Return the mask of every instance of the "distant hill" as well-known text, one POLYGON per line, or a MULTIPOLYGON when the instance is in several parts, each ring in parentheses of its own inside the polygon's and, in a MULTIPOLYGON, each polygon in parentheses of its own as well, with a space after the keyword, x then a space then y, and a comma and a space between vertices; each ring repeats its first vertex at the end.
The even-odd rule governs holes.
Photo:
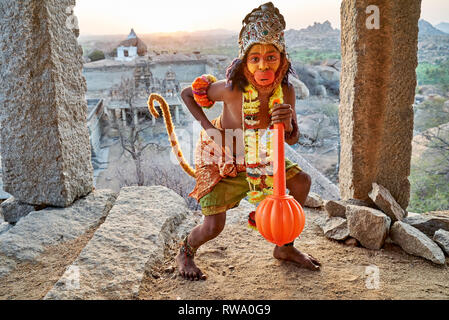
POLYGON ((443 22, 435 26, 438 29, 444 32, 449 34, 449 23, 447 22, 443 22))
POLYGON ((333 28, 330 22, 326 20, 326 21, 322 23, 316 22, 312 25, 299 30, 290 29, 285 32, 285 36, 288 47, 293 48, 308 49, 315 50, 338 51, 340 50, 340 30, 333 28))
POLYGON ((430 23, 427 21, 423 19, 420 19, 418 24, 419 28, 419 34, 420 36, 424 36, 431 35, 431 36, 436 35, 446 35, 446 33, 436 28, 430 23))

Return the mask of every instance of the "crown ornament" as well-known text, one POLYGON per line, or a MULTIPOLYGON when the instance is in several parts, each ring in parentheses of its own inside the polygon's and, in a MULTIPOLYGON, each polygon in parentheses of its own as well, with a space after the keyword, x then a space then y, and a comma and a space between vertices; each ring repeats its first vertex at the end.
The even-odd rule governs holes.
POLYGON ((246 53, 253 44, 269 44, 273 45, 281 52, 285 52, 285 41, 284 32, 286 25, 284 18, 280 13, 278 9, 274 6, 272 2, 268 2, 255 9, 245 17, 242 23, 243 25, 239 37, 239 58, 243 58, 246 53))

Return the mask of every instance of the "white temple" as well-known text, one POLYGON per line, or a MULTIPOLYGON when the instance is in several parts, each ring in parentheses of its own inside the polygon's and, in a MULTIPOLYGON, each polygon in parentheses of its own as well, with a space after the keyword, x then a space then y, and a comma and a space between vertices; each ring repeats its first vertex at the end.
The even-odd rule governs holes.
POLYGON ((139 40, 133 28, 131 31, 126 40, 121 43, 120 45, 117 49, 117 56, 114 60, 121 61, 133 61, 139 54, 138 55, 138 50, 139 40))

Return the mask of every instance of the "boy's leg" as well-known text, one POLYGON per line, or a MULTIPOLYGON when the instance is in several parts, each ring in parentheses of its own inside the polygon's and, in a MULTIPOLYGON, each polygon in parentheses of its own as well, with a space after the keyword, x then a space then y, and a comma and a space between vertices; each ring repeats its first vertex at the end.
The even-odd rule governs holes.
POLYGON ((196 250, 203 244, 213 239, 219 235, 225 226, 226 217, 226 213, 214 214, 216 215, 205 216, 203 223, 194 228, 185 240, 183 246, 187 246, 187 253, 182 249, 176 258, 180 275, 189 280, 204 280, 207 278, 196 265, 194 261, 194 255, 196 250))
MULTIPOLYGON (((282 247, 276 246, 274 250, 273 255, 276 259, 291 261, 301 266, 311 270, 319 270, 321 263, 315 258, 307 254, 304 254, 294 247, 293 242, 282 247)), ((309 192, 311 184, 311 178, 306 172, 300 171, 295 175, 289 179, 288 179, 286 183, 291 195, 299 202, 303 208, 309 192)))
POLYGON ((205 216, 202 224, 194 228, 190 234, 185 240, 180 253, 176 258, 178 266, 179 272, 184 278, 192 280, 205 279, 207 278, 194 263, 194 255, 197 249, 202 245, 218 236, 222 231, 225 225, 226 219, 226 211, 239 205, 240 200, 244 198, 248 190, 248 186, 245 173, 243 172, 232 178, 224 178, 214 187, 212 191, 200 199, 200 203, 202 208, 202 212, 205 216))

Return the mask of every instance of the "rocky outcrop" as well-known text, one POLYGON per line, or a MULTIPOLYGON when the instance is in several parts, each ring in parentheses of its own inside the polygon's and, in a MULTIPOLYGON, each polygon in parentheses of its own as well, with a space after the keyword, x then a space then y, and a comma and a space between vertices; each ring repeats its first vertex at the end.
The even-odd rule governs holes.
POLYGON ((394 221, 401 221, 407 216, 407 212, 399 205, 389 191, 384 187, 374 182, 372 185, 372 190, 368 195, 381 210, 394 221))
POLYGON ((310 191, 320 195, 322 198, 332 200, 340 198, 338 187, 331 181, 313 166, 303 157, 290 146, 286 145, 285 148, 285 156, 293 162, 298 164, 304 171, 311 176, 312 182, 310 191))
POLYGON ((97 230, 92 238, 72 265, 68 267, 66 272, 48 293, 44 299, 133 299, 137 298, 141 281, 148 261, 156 262, 162 260, 166 242, 170 240, 176 227, 190 214, 184 199, 171 190, 164 187, 126 187, 121 189, 117 200, 104 223, 97 230), (73 270, 78 271, 77 285, 73 286, 73 270))
POLYGON ((86 82, 82 74, 82 49, 77 42, 74 30, 66 23, 70 18, 66 8, 75 7, 75 0, 63 0, 59 1, 47 0, 36 1, 32 0, 0 1, 0 92, 1 146, 4 190, 22 202, 34 205, 47 205, 63 207, 70 205, 74 200, 91 192, 93 185, 93 172, 87 124, 86 82))
POLYGON ((352 205, 347 206, 346 214, 349 232, 349 235, 358 240, 361 244, 363 246, 370 249, 380 249, 383 245, 388 235, 391 222, 390 218, 380 211, 370 208, 352 205))
POLYGON ((437 264, 445 264, 445 259, 443 251, 441 250, 439 246, 423 233, 417 229, 403 222, 397 221, 392 225, 390 232, 390 237, 394 243, 398 245, 405 251, 410 254, 422 257, 431 261, 437 264))

